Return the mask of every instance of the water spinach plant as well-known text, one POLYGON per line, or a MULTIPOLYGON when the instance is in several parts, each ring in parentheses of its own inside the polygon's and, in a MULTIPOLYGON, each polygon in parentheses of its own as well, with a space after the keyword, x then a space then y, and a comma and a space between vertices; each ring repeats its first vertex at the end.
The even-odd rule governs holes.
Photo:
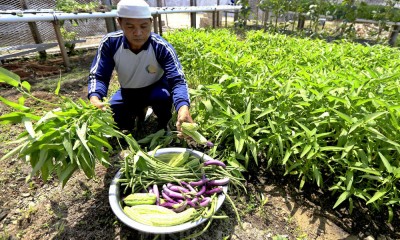
POLYGON ((5 83, 14 87, 21 95, 16 103, 0 96, 0 101, 16 110, 0 116, 0 124, 13 124, 22 123, 26 130, 21 133, 15 140, 7 144, 18 145, 0 159, 3 160, 16 156, 23 159, 33 167, 30 176, 39 175, 45 181, 55 173, 64 186, 76 170, 82 170, 88 178, 93 178, 95 174, 95 167, 98 162, 105 166, 109 166, 109 154, 113 147, 109 143, 110 137, 123 138, 123 134, 115 129, 111 110, 102 111, 94 107, 85 100, 74 101, 70 98, 59 95, 60 81, 55 91, 56 100, 52 102, 37 98, 31 94, 31 85, 26 81, 21 81, 19 76, 0 67, 0 83, 5 83), (29 98, 40 103, 38 107, 28 107, 24 101, 29 98), (40 109, 50 109, 42 115, 40 109))
MULTIPOLYGON (((186 30, 167 35, 168 40, 172 42, 177 50, 192 87, 193 109, 195 118, 203 127, 202 132, 208 133, 215 145, 211 151, 234 166, 239 166, 250 171, 254 165, 267 167, 283 175, 297 176, 299 188, 313 185, 325 192, 331 192, 336 201, 333 208, 346 206, 351 212, 357 202, 377 212, 387 211, 388 222, 392 221, 400 205, 400 124, 400 70, 399 49, 382 46, 365 46, 344 41, 329 43, 322 40, 311 40, 266 33, 259 31, 249 31, 244 38, 239 38, 228 30, 186 30)), ((256 175, 256 170, 248 173, 256 175)))

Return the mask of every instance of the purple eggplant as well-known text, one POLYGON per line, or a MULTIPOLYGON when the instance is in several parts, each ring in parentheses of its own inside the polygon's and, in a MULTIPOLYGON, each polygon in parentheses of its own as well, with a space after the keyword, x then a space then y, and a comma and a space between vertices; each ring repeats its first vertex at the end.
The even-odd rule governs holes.
POLYGON ((197 192, 191 185, 183 181, 181 181, 181 184, 185 187, 191 191, 189 192, 187 193, 189 194, 196 194, 197 192))
POLYGON ((171 209, 180 207, 182 204, 180 203, 175 202, 171 202, 167 201, 168 202, 165 202, 159 205, 163 207, 169 208, 171 209))
POLYGON ((193 187, 200 186, 201 186, 208 182, 209 180, 209 178, 208 180, 204 174, 202 178, 202 179, 198 181, 188 183, 193 187))
POLYGON ((212 147, 215 145, 210 141, 207 141, 206 145, 211 148, 212 147))
POLYGON ((159 205, 160 201, 160 196, 158 188, 159 187, 155 184, 154 183, 152 190, 152 191, 156 196, 156 205, 159 205))
POLYGON ((187 201, 182 201, 181 203, 177 204, 174 205, 172 209, 173 211, 178 213, 181 212, 186 209, 187 203, 187 201))
POLYGON ((205 198, 201 200, 199 205, 202 207, 204 207, 208 206, 211 202, 211 198, 209 197, 205 197, 205 198))
POLYGON ((187 199, 187 204, 191 206, 192 207, 197 207, 198 205, 198 201, 199 201, 198 197, 196 197, 192 199, 187 199))
POLYGON ((218 160, 213 159, 211 160, 206 161, 202 164, 205 166, 214 165, 219 166, 225 168, 226 168, 226 165, 222 162, 218 160))
POLYGON ((163 185, 163 192, 171 198, 174 199, 185 199, 184 195, 180 193, 175 192, 171 190, 165 185, 163 185))
POLYGON ((203 194, 207 195, 211 195, 217 193, 221 193, 223 190, 223 188, 219 186, 217 187, 216 187, 212 189, 205 191, 205 193, 203 194))
POLYGON ((170 183, 168 183, 167 186, 169 189, 175 192, 182 193, 188 193, 189 191, 189 190, 181 186, 174 185, 170 183))
POLYGON ((208 186, 222 186, 228 184, 230 180, 229 178, 222 178, 224 179, 212 180, 211 180, 208 182, 207 183, 208 186))
POLYGON ((161 193, 164 199, 168 202, 169 202, 178 203, 170 197, 163 191, 161 192, 163 193, 161 193))
POLYGON ((196 196, 200 196, 206 192, 206 185, 203 185, 200 190, 200 191, 196 193, 196 196))

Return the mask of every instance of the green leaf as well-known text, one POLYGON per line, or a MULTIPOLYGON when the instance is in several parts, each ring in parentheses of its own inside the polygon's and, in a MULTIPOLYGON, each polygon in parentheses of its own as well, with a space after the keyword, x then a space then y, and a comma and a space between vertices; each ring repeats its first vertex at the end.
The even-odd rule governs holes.
POLYGON ((21 86, 27 90, 29 93, 31 89, 31 84, 30 86, 29 82, 25 81, 24 80, 21 84, 21 86))
POLYGON ((47 150, 43 149, 41 149, 39 154, 39 158, 38 162, 34 165, 32 170, 30 176, 34 176, 39 169, 41 169, 43 165, 47 160, 52 160, 47 158, 49 153, 47 150))
POLYGON ((325 147, 320 147, 320 151, 330 151, 337 152, 342 151, 346 148, 340 147, 331 146, 327 146, 325 147))
POLYGON ((46 161, 43 165, 41 169, 41 177, 44 182, 48 182, 47 181, 54 167, 53 162, 54 161, 46 161))
POLYGON ((312 167, 314 178, 316 182, 318 187, 321 187, 323 182, 322 177, 322 175, 318 168, 314 163, 312 166, 312 167))
POLYGON ((276 129, 274 125, 276 125, 276 123, 271 120, 269 118, 267 119, 269 123, 269 127, 271 128, 272 132, 272 133, 276 133, 276 129))
POLYGON ((346 189, 347 191, 351 191, 353 188, 354 176, 353 171, 347 171, 346 174, 346 189))
POLYGON ((379 117, 384 114, 388 114, 387 113, 386 111, 382 112, 378 112, 370 114, 364 117, 364 118, 365 123, 369 123, 368 122, 373 120, 379 117))
POLYGON ((349 130, 348 133, 349 134, 355 130, 360 126, 365 123, 364 119, 362 120, 360 120, 353 124, 349 130))
POLYGON ((0 101, 1 101, 5 104, 17 110, 22 111, 27 111, 31 108, 25 106, 18 103, 13 102, 6 99, 0 96, 0 101))
POLYGON ((307 127, 295 120, 296 123, 305 131, 308 138, 310 138, 313 134, 312 133, 307 127))
POLYGON ((336 202, 334 206, 333 205, 333 209, 335 208, 348 198, 351 194, 349 191, 344 191, 339 197, 336 202))
POLYGON ((247 106, 246 113, 244 119, 245 123, 248 124, 249 124, 251 119, 252 105, 250 100, 247 106))
POLYGON ((61 171, 61 176, 59 177, 61 182, 62 182, 62 186, 63 188, 72 175, 78 168, 78 166, 74 163, 69 163, 65 169, 64 167, 61 171))
POLYGON ((85 108, 89 108, 87 107, 93 106, 91 105, 89 106, 87 102, 84 100, 80 98, 78 100, 81 105, 85 108))
POLYGON ((24 117, 23 116, 22 121, 27 131, 32 138, 35 138, 35 131, 34 131, 32 123, 29 118, 24 117))
POLYGON ((65 149, 68 154, 70 160, 72 161, 74 158, 74 154, 72 144, 70 139, 68 135, 66 135, 68 134, 64 135, 63 141, 63 145, 65 149))
POLYGON ((306 179, 304 175, 303 175, 300 181, 299 189, 301 190, 303 188, 306 181, 306 179))
POLYGON ((236 152, 239 153, 242 151, 244 144, 244 139, 240 131, 236 129, 233 131, 234 135, 234 140, 236 152))
POLYGON ((94 177, 95 171, 95 166, 94 162, 89 155, 89 153, 83 149, 82 150, 77 156, 76 154, 77 160, 77 162, 81 163, 79 164, 81 168, 85 174, 89 179, 94 177))
POLYGON ((106 146, 104 147, 106 147, 110 150, 112 150, 113 149, 111 145, 105 140, 95 135, 90 135, 89 137, 89 141, 97 144, 94 145, 106 146))
POLYGON ((56 94, 54 95, 59 95, 59 93, 61 85, 61 79, 60 77, 57 83, 57 86, 54 92, 56 94))
POLYGON ((306 146, 303 150, 300 156, 300 158, 303 158, 311 149, 313 147, 309 144, 307 145, 306 146))
POLYGON ((369 128, 365 128, 372 133, 375 133, 377 138, 394 146, 399 147, 400 147, 400 144, 389 139, 381 133, 376 129, 371 127, 367 127, 369 128))
POLYGON ((241 171, 245 171, 247 169, 241 164, 240 164, 239 160, 238 162, 236 158, 228 158, 228 161, 227 161, 229 165, 238 169, 241 171))
POLYGON ((284 157, 284 153, 283 142, 281 137, 278 133, 277 137, 277 141, 279 148, 280 153, 282 157, 284 157))
POLYGON ((282 165, 285 165, 287 162, 292 153, 292 151, 288 149, 287 149, 284 157, 282 161, 282 165))
POLYGON ((331 108, 330 109, 336 113, 337 113, 338 116, 343 119, 347 122, 349 123, 353 123, 353 121, 350 116, 347 115, 335 109, 331 108))
POLYGON ((77 126, 76 132, 82 144, 90 155, 92 156, 92 154, 89 147, 88 148, 86 136, 87 130, 87 124, 85 121, 80 128, 78 127, 77 126))
POLYGON ((378 190, 370 200, 366 203, 367 205, 376 201, 384 196, 387 192, 387 190, 385 189, 382 189, 378 190))
POLYGON ((149 170, 149 166, 148 168, 145 158, 144 159, 143 154, 146 154, 142 152, 140 152, 134 156, 133 161, 134 159, 134 164, 139 170, 144 172, 149 170))
POLYGON ((275 108, 269 108, 265 110, 258 116, 257 116, 256 120, 257 119, 261 118, 270 113, 275 111, 277 109, 275 108))
POLYGON ((0 68, 0 82, 3 82, 8 84, 14 87, 18 87, 20 83, 20 77, 17 75, 1 67, 0 68))
POLYGON ((377 113, 373 113, 366 116, 361 120, 358 121, 352 125, 348 133, 349 134, 361 125, 369 122, 381 116, 382 115, 388 113, 386 112, 375 112, 377 113))
POLYGON ((26 98, 23 96, 22 96, 18 98, 18 104, 23 105, 24 105, 26 98))
POLYGON ((32 121, 36 121, 40 119, 40 117, 30 113, 18 112, 14 112, 0 116, 0 119, 1 123, 5 124, 10 123, 18 123, 22 122, 22 118, 25 117, 31 119, 32 121))
POLYGON ((389 173, 392 173, 393 171, 393 169, 390 163, 389 162, 381 152, 378 152, 379 155, 386 169, 389 173))
POLYGON ((14 148, 6 154, 5 155, 1 157, 0 161, 7 159, 8 159, 16 154, 23 148, 27 145, 26 144, 22 144, 14 148))
POLYGON ((348 200, 349 202, 349 213, 352 214, 354 207, 354 205, 353 200, 350 196, 348 200))
POLYGON ((211 102, 208 98, 207 100, 202 101, 202 103, 206 108, 208 112, 212 112, 213 111, 213 107, 211 102))
POLYGON ((50 111, 48 112, 42 117, 40 119, 37 123, 39 125, 43 123, 58 117, 58 116, 53 113, 53 111, 50 111))
POLYGON ((381 175, 380 171, 378 171, 374 169, 370 168, 354 167, 350 167, 348 168, 352 169, 368 173, 373 174, 377 176, 381 176, 381 175))

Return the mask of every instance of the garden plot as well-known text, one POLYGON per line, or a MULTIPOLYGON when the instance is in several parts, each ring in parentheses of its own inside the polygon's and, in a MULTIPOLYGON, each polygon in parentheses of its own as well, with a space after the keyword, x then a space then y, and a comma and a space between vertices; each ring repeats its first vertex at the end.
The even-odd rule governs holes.
MULTIPOLYGON (((222 145, 225 152, 219 152, 218 156, 228 164, 240 166, 248 170, 243 173, 247 180, 248 194, 235 195, 244 224, 244 229, 239 228, 229 205, 223 205, 221 209, 231 217, 226 221, 216 221, 202 237, 206 239, 222 239, 228 235, 233 239, 254 239, 278 237, 294 238, 334 239, 352 237, 384 236, 395 239, 398 233, 394 227, 398 220, 398 203, 389 197, 397 193, 388 190, 381 198, 372 191, 360 199, 340 197, 347 187, 355 193, 365 185, 375 186, 374 178, 356 181, 357 173, 363 170, 355 165, 344 170, 340 168, 344 147, 334 148, 322 144, 334 144, 341 135, 323 134, 323 141, 306 137, 322 134, 320 127, 326 127, 324 112, 330 110, 331 124, 353 131, 362 131, 351 137, 354 142, 360 135, 382 144, 396 145, 396 139, 386 133, 382 136, 369 134, 361 123, 357 127, 355 119, 363 119, 356 111, 360 105, 366 119, 374 128, 383 129, 393 123, 389 114, 373 114, 376 108, 383 107, 397 115, 397 100, 391 96, 397 92, 398 80, 397 63, 392 61, 392 54, 398 54, 397 50, 378 46, 368 48, 351 43, 329 44, 322 41, 312 41, 254 32, 239 40, 229 31, 189 30, 166 35, 178 52, 192 89, 193 107, 197 121, 202 127, 202 132, 215 143, 217 152, 222 145), (384 212, 378 212, 365 205, 366 201, 383 205, 384 212), (319 156, 328 157, 333 170, 322 165, 323 161, 316 161, 319 156), (358 88, 358 97, 344 95, 358 88), (371 95, 376 90, 388 105, 378 100, 378 94, 371 95), (351 179, 348 169, 353 169, 354 182, 345 179, 351 179), (376 121, 385 115, 390 121, 376 121), (332 159, 327 156, 327 150, 332 151, 332 159), (323 112, 320 103, 327 104, 323 112), (301 142, 306 138, 311 142, 301 142), (393 212, 393 218, 387 212, 393 212)), ((27 183, 23 182, 31 170, 25 163, 16 160, 2 161, 1 181, 3 194, 1 200, 4 207, 1 223, 4 237, 31 238, 91 239, 101 236, 109 239, 114 238, 138 237, 138 233, 121 224, 112 214, 107 202, 107 188, 118 167, 118 153, 114 152, 111 158, 116 167, 106 168, 96 165, 94 178, 90 180, 81 172, 73 176, 63 190, 54 176, 46 184, 37 176, 27 183)), ((378 166, 372 165, 368 171, 372 174, 378 174, 372 168, 378 168, 386 179, 396 171, 396 163, 391 156, 396 153, 395 148, 386 148, 382 158, 378 153, 378 166)), ((84 95, 85 77, 71 77, 68 81, 78 83, 62 85, 61 89, 73 97, 84 95)), ((22 125, 12 125, 2 139, 11 140, 24 129, 22 125)), ((2 89, 2 96, 6 95, 14 102, 19 98, 12 89, 2 89)), ((53 94, 41 91, 41 96, 51 101, 53 94)), ((12 147, 2 147, 2 154, 7 153, 12 147)), ((2 116, 11 110, 2 106, 2 116)), ((89 62, 79 64, 86 69, 90 66, 89 62)), ((358 162, 348 154, 346 159, 358 162)), ((392 184, 398 186, 394 177, 392 184)), ((177 239, 180 235, 168 236, 177 239)))

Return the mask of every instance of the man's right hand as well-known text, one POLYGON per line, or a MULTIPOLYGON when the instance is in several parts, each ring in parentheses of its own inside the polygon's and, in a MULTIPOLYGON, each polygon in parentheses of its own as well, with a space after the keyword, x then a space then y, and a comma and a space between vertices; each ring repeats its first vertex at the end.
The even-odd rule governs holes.
POLYGON ((94 96, 90 97, 90 102, 96 107, 104 111, 105 109, 106 111, 106 104, 100 100, 97 96, 94 96))

